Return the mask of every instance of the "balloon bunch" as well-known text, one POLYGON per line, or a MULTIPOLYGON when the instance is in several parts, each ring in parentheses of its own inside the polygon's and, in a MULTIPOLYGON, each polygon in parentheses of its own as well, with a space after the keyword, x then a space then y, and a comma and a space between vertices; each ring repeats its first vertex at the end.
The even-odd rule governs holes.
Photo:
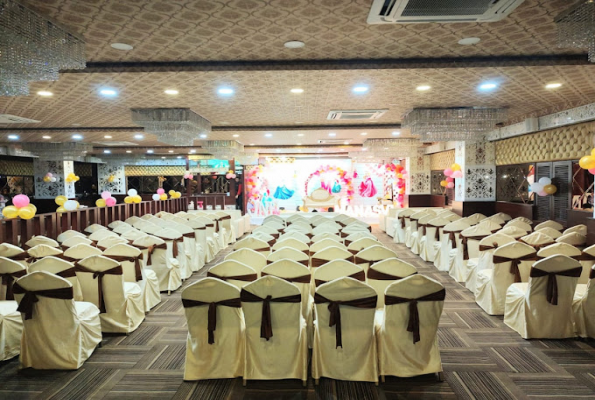
POLYGON ((35 216, 37 209, 34 205, 30 203, 30 199, 27 195, 19 194, 12 199, 13 205, 5 207, 2 211, 3 216, 7 218, 14 218, 19 217, 26 220, 33 218, 35 216))
POLYGON ((463 178, 463 173, 459 164, 453 163, 450 168, 446 168, 443 172, 447 179, 441 181, 440 184, 442 187, 449 188, 454 188, 456 178, 463 178))
POLYGON ((54 175, 50 172, 49 172, 43 177, 43 181, 47 183, 55 183, 57 180, 57 178, 53 176, 54 175))
POLYGON ((72 173, 73 172, 69 173, 65 179, 65 180, 67 183, 71 183, 78 182, 80 179, 80 177, 75 175, 76 174, 72 173))
POLYGON ((171 196, 170 197, 174 199, 181 198, 182 194, 180 193, 182 192, 171 190, 167 193, 171 196))
POLYGON ((96 200, 96 206, 99 207, 106 207, 106 206, 110 207, 114 206, 117 202, 117 200, 116 199, 112 197, 111 193, 108 191, 103 191, 101 194, 101 199, 96 200))
POLYGON ((401 208, 404 207, 404 203, 406 188, 406 179, 408 175, 408 171, 405 168, 398 164, 389 164, 388 169, 395 172, 396 182, 396 186, 398 190, 396 198, 397 203, 401 208))
POLYGON ((183 174, 183 179, 193 179, 194 175, 189 172, 190 171, 185 171, 184 176, 183 174))
POLYGON ((226 179, 230 180, 231 179, 235 179, 236 177, 236 175, 233 170, 229 170, 226 175, 225 174, 226 179))
POLYGON ((159 188, 156 193, 152 195, 152 199, 155 201, 162 200, 167 200, 168 198, 168 197, 163 188, 159 188))
POLYGON ((583 156, 579 161, 579 166, 583 169, 588 170, 591 174, 595 175, 595 148, 591 151, 590 155, 583 156))
POLYGON ((131 189, 126 193, 129 195, 124 198, 124 202, 127 204, 131 204, 133 203, 137 204, 142 202, 142 198, 141 197, 138 193, 136 189, 131 189))
POLYGON ((59 212, 73 211, 79 208, 80 204, 75 200, 68 200, 67 196, 60 195, 55 198, 55 203, 59 206, 56 211, 59 212))
MULTIPOLYGON (((354 171, 353 173, 346 171, 339 167, 327 165, 319 167, 316 171, 309 175, 305 182, 305 193, 308 194, 308 186, 311 179, 316 176, 319 177, 325 174, 337 174, 339 181, 345 185, 346 189, 347 199, 351 201, 355 192, 353 185, 353 179, 357 178, 358 174, 354 171)), ((321 182, 325 179, 321 178, 321 182)))
POLYGON ((541 177, 538 182, 533 183, 530 187, 530 191, 535 193, 540 196, 553 195, 557 190, 557 186, 553 185, 551 179, 547 177, 541 177))

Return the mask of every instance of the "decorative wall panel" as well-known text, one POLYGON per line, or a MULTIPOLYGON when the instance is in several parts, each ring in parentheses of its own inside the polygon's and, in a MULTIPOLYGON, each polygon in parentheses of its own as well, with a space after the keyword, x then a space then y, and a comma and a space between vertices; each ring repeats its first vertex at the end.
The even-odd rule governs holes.
POLYGON ((161 176, 184 175, 186 169, 185 166, 164 166, 166 165, 151 166, 125 165, 125 176, 161 176))
POLYGON ((494 201, 496 196, 495 192, 496 182, 495 168, 469 167, 465 169, 465 176, 466 188, 465 199, 467 200, 480 201, 494 201))
MULTIPOLYGON (((496 201, 521 202, 525 203, 530 202, 530 198, 528 190, 530 183, 528 180, 529 176, 533 171, 533 164, 523 164, 521 165, 512 165, 498 166, 496 169, 497 180, 496 187, 497 191, 496 196, 496 201)), ((531 181, 533 181, 535 177, 531 176, 531 181)))
POLYGON ((410 174, 410 183, 409 194, 429 194, 431 189, 430 188, 430 174, 423 172, 416 172, 410 174))
POLYGON ((90 163, 83 163, 78 162, 74 163, 74 174, 80 177, 92 177, 93 175, 93 165, 90 163))
POLYGON ((431 170, 443 170, 450 167, 455 161, 455 149, 437 153, 435 153, 430 155, 430 166, 431 170))
POLYGON ((0 175, 21 176, 34 176, 33 159, 29 159, 27 160, 18 161, 16 160, 0 160, 0 175))
POLYGON ((126 194, 126 188, 125 169, 123 165, 118 165, 106 163, 107 164, 98 164, 98 178, 99 192, 108 191, 113 194, 126 194), (110 176, 114 176, 112 182, 109 182, 110 176))

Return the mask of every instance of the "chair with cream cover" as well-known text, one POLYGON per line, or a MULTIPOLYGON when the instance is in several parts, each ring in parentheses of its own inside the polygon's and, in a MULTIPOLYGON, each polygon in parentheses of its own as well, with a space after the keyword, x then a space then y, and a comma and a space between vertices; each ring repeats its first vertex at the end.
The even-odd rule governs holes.
POLYGON ((309 266, 309 256, 301 251, 289 247, 285 247, 270 253, 267 257, 267 265, 277 261, 285 259, 295 261, 307 267, 309 266))
POLYGON ((470 259, 467 263, 467 268, 465 281, 465 285, 471 292, 475 294, 477 287, 477 276, 478 272, 487 269, 493 269, 493 253, 495 249, 506 244, 515 242, 515 239, 509 236, 497 232, 482 239, 479 243, 478 249, 479 251, 479 255, 477 259, 470 259))
POLYGON ((366 231, 371 232, 371 228, 370 225, 362 223, 361 221, 357 221, 355 222, 350 224, 345 227, 341 230, 341 237, 344 238, 348 236, 353 233, 364 231, 366 231))
POLYGON ((221 226, 219 217, 214 213, 206 213, 204 218, 210 219, 214 224, 214 231, 213 236, 216 243, 218 247, 219 252, 227 246, 224 239, 225 229, 221 226))
POLYGON ((102 251, 112 246, 119 244, 128 244, 131 242, 130 241, 126 239, 119 236, 113 237, 115 236, 110 236, 100 240, 96 243, 97 248, 102 251))
MULTIPOLYGON (((166 212, 159 212, 158 215, 146 214, 141 216, 140 219, 145 220, 150 220, 156 218, 161 218, 164 214, 166 212)), ((170 216, 172 215, 168 213, 167 213, 166 214, 170 216)))
POLYGON ((379 369, 383 382, 386 375, 401 377, 409 377, 433 373, 441 373, 442 367, 437 334, 439 321, 442 313, 445 296, 445 289, 439 282, 422 275, 413 275, 388 285, 384 295, 385 304, 380 324, 377 329, 379 369))
POLYGON ((76 301, 83 301, 84 297, 83 296, 82 289, 76 275, 75 270, 74 262, 71 262, 52 256, 43 258, 30 265, 29 272, 42 271, 47 272, 62 277, 71 283, 73 292, 73 299, 76 301))
POLYGON ((367 283, 374 288, 378 296, 378 301, 377 308, 381 310, 384 306, 384 294, 387 287, 394 282, 412 275, 417 274, 417 269, 409 263, 396 258, 390 258, 385 260, 377 262, 370 267, 367 272, 367 283))
POLYGON ((271 236, 275 239, 279 238, 280 234, 280 232, 274 227, 270 225, 262 225, 257 227, 252 230, 252 235, 254 235, 258 233, 264 233, 271 236))
MULTIPOLYGON (((581 256, 573 257, 580 260, 580 262, 583 267, 583 271, 579 280, 578 284, 587 284, 590 280, 591 269, 595 264, 595 245, 593 245, 581 250, 573 246, 574 249, 581 251, 581 256)), ((565 243, 557 243, 557 245, 565 245, 570 246, 565 243)), ((574 254, 573 255, 565 254, 572 257, 574 254)))
POLYGON ((574 246, 580 249, 584 248, 586 244, 586 236, 581 234, 577 232, 570 232, 572 233, 568 233, 561 236, 555 240, 558 243, 566 243, 574 246))
POLYGON ((241 263, 249 266, 256 271, 259 277, 261 272, 261 271, 267 264, 267 257, 263 254, 251 249, 247 248, 242 248, 232 252, 225 256, 224 260, 230 260, 237 261, 241 263))
POLYGON ((365 283, 345 276, 322 285, 316 289, 315 298, 315 305, 316 319, 314 323, 314 336, 312 356, 312 375, 317 384, 320 377, 326 377, 340 380, 378 382, 378 362, 376 336, 374 324, 377 299, 376 291, 365 283))
POLYGON ((119 262, 122 266, 124 279, 125 282, 131 282, 139 285, 143 299, 144 311, 147 312, 161 302, 161 298, 158 278, 154 271, 144 267, 143 258, 143 254, 141 250, 127 244, 117 244, 104 250, 103 255, 114 260, 119 262))
POLYGON ((312 227, 306 222, 296 222, 285 228, 283 232, 285 234, 287 234, 291 232, 297 232, 302 233, 310 237, 313 236, 312 230, 313 231, 312 227))
POLYGON ((347 277, 355 279, 362 282, 366 281, 365 271, 360 267, 347 260, 333 260, 314 270, 312 275, 313 279, 314 287, 320 286, 326 283, 340 278, 347 277))
POLYGON ((405 243, 406 246, 409 247, 414 254, 419 254, 418 241, 421 234, 422 234, 423 228, 419 226, 419 220, 425 217, 429 217, 424 219, 424 224, 436 215, 428 210, 422 210, 413 214, 409 217, 410 221, 410 231, 408 239, 405 243))
POLYGON ((389 258, 398 258, 397 254, 393 251, 381 245, 375 245, 377 246, 368 247, 364 249, 357 253, 354 257, 354 263, 360 266, 367 272, 370 266, 376 263, 389 258))
MULTIPOLYGON (((307 219, 306 218, 299 214, 292 214, 285 220, 286 224, 287 222, 292 223, 299 221, 303 221, 307 219)), ((266 218, 271 217, 273 216, 268 216, 264 219, 267 220, 266 218)), ((278 217, 280 216, 276 216, 274 217, 278 217)))
POLYGON ((131 228, 133 229, 127 230, 128 231, 122 233, 120 237, 126 239, 130 241, 133 241, 141 237, 147 236, 148 234, 139 230, 135 228, 131 228))
POLYGON ((261 231, 254 232, 254 231, 249 235, 246 237, 251 237, 259 239, 265 242, 270 246, 275 245, 276 241, 275 237, 265 232, 261 231))
POLYGON ((499 224, 492 219, 487 218, 479 222, 478 226, 480 226, 485 229, 490 231, 491 233, 495 233, 501 229, 502 225, 499 224))
POLYGON ((496 214, 486 218, 486 219, 482 221, 489 221, 493 222, 497 224, 501 227, 505 225, 507 221, 500 216, 496 214))
POLYGON ((468 270, 467 263, 472 260, 476 264, 479 257, 479 242, 486 237, 490 236, 492 233, 487 227, 477 224, 461 231, 459 235, 460 239, 460 246, 457 244, 457 250, 449 271, 450 276, 458 282, 464 282, 468 274, 468 270))
POLYGON ((137 230, 133 226, 125 223, 121 221, 118 221, 122 223, 117 225, 113 228, 112 227, 112 231, 120 235, 130 230, 137 230))
POLYGON ((549 236, 554 240, 558 238, 563 235, 561 232, 551 227, 546 226, 535 230, 534 232, 537 232, 545 234, 549 236))
POLYGON ((510 221, 512 218, 510 215, 502 212, 500 212, 495 214, 491 217, 497 217, 505 221, 506 222, 510 221))
POLYGON ((0 276, 1 280, 0 285, 0 303, 3 301, 14 301, 13 288, 14 282, 23 276, 27 274, 26 266, 21 263, 5 257, 0 256, 0 276))
POLYGON ((182 239, 183 246, 186 256, 187 264, 191 272, 196 272, 204 266, 204 261, 200 260, 205 258, 199 255, 199 244, 197 243, 195 231, 190 227, 182 223, 176 222, 174 217, 174 219, 167 221, 167 227, 177 232, 182 235, 182 239))
POLYGON ((309 250, 309 254, 313 254, 327 247, 337 247, 345 249, 347 249, 347 248, 344 244, 333 239, 328 237, 322 240, 312 243, 310 246, 309 250))
MULTIPOLYGON (((152 221, 145 220, 141 219, 138 220, 131 225, 135 228, 147 233, 151 232, 159 227, 159 225, 157 225, 152 221)), ((156 218, 153 221, 160 222, 160 219, 156 218)))
POLYGON ((309 222, 313 228, 327 221, 331 220, 331 218, 327 218, 327 217, 321 214, 316 214, 309 218, 309 222))
POLYGON ((66 230, 58 235, 56 240, 60 243, 61 243, 70 238, 74 236, 85 237, 86 237, 84 234, 78 231, 72 230, 66 230))
POLYGON ((311 255, 310 262, 311 267, 314 268, 320 267, 330 261, 337 260, 342 260, 353 261, 353 254, 344 248, 336 247, 327 247, 311 255))
POLYGON ((573 246, 566 243, 555 243, 539 250, 537 254, 538 259, 543 259, 555 255, 564 255, 577 260, 581 263, 583 270, 580 277, 579 276, 578 284, 588 284, 591 268, 595 261, 595 256, 591 261, 586 249, 581 252, 581 250, 573 246))
POLYGON ((93 241, 85 237, 79 236, 73 236, 63 241, 61 244, 62 249, 65 250, 76 245, 81 244, 86 244, 91 246, 93 245, 93 241))
POLYGON ((136 330, 145 317, 144 304, 141 289, 138 284, 124 281, 122 266, 119 262, 101 255, 87 257, 75 264, 76 275, 80 284, 84 300, 94 304, 100 309, 101 328, 102 332, 129 333, 136 330))
POLYGON ((497 248, 493 254, 493 268, 481 270, 477 274, 477 288, 475 294, 477 304, 487 313, 491 315, 500 315, 504 314, 504 307, 506 300, 506 295, 508 287, 514 283, 527 282, 532 265, 536 259, 536 252, 531 246, 518 242, 513 242, 497 248))
POLYGON ((571 233, 575 232, 585 236, 587 235, 587 226, 583 224, 578 224, 580 225, 577 225, 570 227, 563 231, 563 234, 571 233))
POLYGON ((276 215, 269 215, 263 219, 263 224, 265 224, 272 221, 280 224, 285 225, 285 221, 282 216, 276 215))
POLYGON ((59 248, 53 247, 43 244, 38 244, 38 245, 31 247, 27 252, 29 256, 26 263, 30 264, 39 260, 45 257, 54 256, 60 258, 63 256, 63 251, 59 248))
POLYGON ((481 221, 487 218, 486 216, 480 213, 475 213, 470 216, 466 217, 466 220, 471 226, 479 224, 481 221))
POLYGON ((543 229, 541 228, 546 228, 546 227, 554 229, 560 232, 562 232, 564 228, 564 226, 556 221, 548 220, 538 224, 534 227, 535 232, 536 231, 543 229))
POLYGON ((222 280, 234 285, 240 289, 249 283, 258 279, 258 275, 255 270, 246 264, 233 260, 226 260, 215 265, 208 270, 207 276, 222 280))
POLYGON ((538 251, 543 248, 555 243, 553 238, 546 234, 541 231, 536 231, 520 238, 519 241, 523 243, 527 244, 534 248, 538 251))
POLYGON ((218 236, 215 231, 215 222, 208 218, 201 215, 195 216, 197 215, 190 214, 193 216, 191 218, 204 224, 206 229, 206 238, 207 246, 205 250, 206 254, 206 262, 210 262, 216 255, 220 251, 219 244, 218 239, 217 241, 218 236))
POLYGON ((558 339, 575 337, 572 305, 578 278, 583 270, 578 261, 563 255, 555 255, 536 262, 531 269, 529 282, 512 284, 507 290, 504 323, 512 329, 516 331, 525 339, 538 338, 558 339))
POLYGON ((56 248, 60 248, 60 244, 56 241, 55 240, 41 235, 36 235, 38 236, 34 236, 26 242, 24 248, 30 248, 41 244, 56 248))
POLYGON ((584 338, 588 337, 595 338, 595 270, 591 269, 589 273, 589 278, 586 284, 577 284, 573 300, 572 306, 574 317, 575 329, 577 336, 584 338))
POLYGON ((95 223, 88 226, 84 229, 84 232, 88 234, 91 234, 99 230, 107 230, 108 228, 102 225, 95 223))
POLYGON ((265 223, 261 224, 264 226, 265 225, 268 227, 274 228, 277 232, 283 232, 286 227, 285 223, 277 221, 278 220, 270 220, 265 223))
POLYGON ((23 322, 23 330, 21 342, 20 363, 20 368, 51 369, 79 369, 93 352, 102 339, 99 311, 95 305, 87 302, 74 302, 71 283, 61 277, 42 271, 38 271, 22 277, 15 283, 14 290, 15 297, 19 305, 18 309, 21 313, 23 322))
POLYGON ((29 257, 28 252, 19 247, 8 243, 2 243, 0 246, 0 257, 4 257, 20 263, 26 268, 28 264, 27 260, 29 257))
POLYGON ((132 216, 125 220, 125 224, 126 223, 130 225, 132 225, 142 219, 136 216, 132 216))
POLYGON ((371 238, 375 240, 378 240, 376 236, 370 232, 366 230, 367 231, 362 231, 353 233, 342 239, 344 243, 347 247, 351 243, 362 238, 371 238))
POLYGON ((315 236, 316 235, 323 233, 330 233, 335 235, 339 235, 340 230, 340 226, 337 225, 339 224, 333 223, 335 225, 332 225, 326 222, 314 228, 313 228, 312 232, 315 236), (338 226, 333 226, 336 225, 338 226))
POLYGON ((237 242, 233 245, 233 249, 236 250, 243 248, 248 248, 263 254, 263 255, 268 256, 270 253, 270 247, 268 243, 264 241, 254 237, 249 236, 237 242))
POLYGON ((311 243, 311 238, 306 234, 302 232, 294 231, 286 231, 285 233, 280 236, 278 241, 280 241, 288 238, 292 238, 300 241, 307 244, 311 243))
POLYGON ((172 245, 157 237, 149 235, 139 237, 139 238, 133 241, 132 246, 138 248, 142 251, 146 267, 154 272, 159 283, 159 290, 170 292, 177 290, 182 284, 179 262, 173 256, 172 245))
POLYGON ((521 229, 528 233, 532 233, 532 229, 531 225, 523 221, 516 219, 510 221, 503 227, 516 227, 521 229))
POLYGON ((374 238, 370 237, 363 237, 353 241, 347 245, 347 250, 353 254, 355 255, 356 254, 360 251, 368 247, 369 247, 381 244, 380 243, 374 236, 374 238))
POLYGON ((443 227, 440 233, 440 242, 435 244, 436 254, 434 264, 439 271, 449 271, 452 264, 453 263, 457 253, 457 248, 461 241, 459 233, 471 226, 469 223, 462 219, 460 219, 449 223, 443 227))
POLYGON ((223 281, 213 278, 206 278, 192 284, 183 290, 181 295, 188 327, 184 373, 184 381, 196 380, 235 378, 243 375, 244 362, 245 330, 244 316, 241 309, 240 290, 235 286, 223 281))
POLYGON ((322 240, 329 239, 333 240, 337 242, 343 243, 343 238, 339 235, 334 234, 329 232, 324 232, 313 236, 312 235, 311 242, 314 243, 322 240))
POLYGON ((302 315, 301 295, 300 290, 296 285, 274 276, 266 276, 247 285, 242 289, 240 294, 246 327, 246 356, 243 377, 244 381, 255 379, 259 380, 300 379, 306 386, 307 378, 308 356, 306 322, 302 315))
POLYGON ((126 225, 131 226, 131 225, 123 221, 117 220, 114 221, 113 221, 107 225, 108 229, 114 230, 116 228, 120 226, 124 226, 126 225))
POLYGON ((219 223, 221 231, 221 235, 223 236, 224 247, 229 244, 235 243, 236 239, 236 233, 232 223, 232 218, 230 214, 226 212, 222 211, 214 212, 219 219, 219 223))
POLYGON ((182 280, 189 278, 192 274, 191 265, 192 261, 186 251, 183 235, 178 231, 174 229, 161 227, 158 227, 154 229, 147 230, 148 233, 165 241, 169 249, 171 245, 172 255, 178 262, 180 269, 180 275, 182 280))
POLYGON ((290 247, 303 252, 306 254, 309 254, 309 248, 308 244, 296 239, 290 237, 280 240, 276 241, 274 245, 272 246, 272 250, 275 251, 283 247, 290 247))
MULTIPOLYGON (((387 214, 384 218, 384 230, 387 235, 391 237, 394 237, 395 233, 395 221, 397 220, 397 216, 401 209, 394 208, 390 208, 387 214)), ((382 220, 382 216, 381 214, 381 218, 382 220)))
POLYGON ((1 280, 0 291, 0 362, 14 357, 19 354, 20 350, 23 325, 23 321, 19 312, 18 312, 13 290, 14 284, 19 278, 26 275, 27 271, 24 265, 16 261, 4 257, 0 257, 0 276, 1 280))
POLYGON ((99 255, 103 252, 98 248, 85 243, 81 243, 73 246, 66 249, 63 254, 63 258, 68 261, 73 262, 80 260, 92 255, 99 255))
POLYGON ((444 218, 450 222, 453 222, 462 219, 462 217, 457 214, 456 214, 452 212, 448 212, 450 213, 441 214, 440 217, 444 218))
POLYGON ((507 226, 503 228, 497 232, 509 236, 515 238, 513 239, 518 239, 522 237, 527 235, 527 231, 518 227, 514 226, 507 226))
POLYGON ((189 227, 194 230, 196 245, 196 250, 198 262, 199 269, 203 267, 207 261, 207 239, 206 228, 205 224, 195 219, 190 218, 187 220, 180 221, 180 223, 189 227))

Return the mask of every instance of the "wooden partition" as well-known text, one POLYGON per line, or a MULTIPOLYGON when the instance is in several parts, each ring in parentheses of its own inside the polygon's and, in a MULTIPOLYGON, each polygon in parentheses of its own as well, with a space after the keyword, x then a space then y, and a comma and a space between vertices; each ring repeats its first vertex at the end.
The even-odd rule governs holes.
POLYGON ((181 198, 155 201, 146 201, 136 204, 117 204, 112 207, 96 207, 82 208, 71 212, 39 214, 29 220, 23 220, 19 218, 0 220, 0 243, 8 243, 16 245, 21 245, 27 242, 32 236, 41 235, 54 239, 62 232, 70 229, 83 232, 86 227, 95 223, 106 226, 117 220, 124 221, 128 218, 134 216, 140 217, 146 214, 155 214, 161 211, 172 213, 187 211, 188 200, 185 196, 181 198))

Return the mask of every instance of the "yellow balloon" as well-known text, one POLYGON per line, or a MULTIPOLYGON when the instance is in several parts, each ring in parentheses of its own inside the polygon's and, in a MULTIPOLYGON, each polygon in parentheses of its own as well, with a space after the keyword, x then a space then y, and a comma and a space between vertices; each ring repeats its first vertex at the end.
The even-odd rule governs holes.
POLYGON ((167 193, 171 196, 173 196, 175 192, 174 190, 171 190, 167 193))
POLYGON ((453 171, 457 171, 461 170, 461 168, 459 164, 455 163, 451 165, 451 170, 453 171))
POLYGON ((35 214, 37 211, 37 209, 35 205, 31 203, 30 204, 25 207, 27 207, 34 211, 35 214))
POLYGON ((67 211, 63 206, 61 206, 57 208, 56 212, 63 213, 67 211))
POLYGON ((580 168, 587 169, 595 168, 595 157, 587 155, 588 156, 583 156, 579 161, 580 168))
POLYGON ((18 210, 18 216, 23 219, 27 220, 32 218, 35 216, 35 212, 29 208, 27 207, 23 207, 18 210))
POLYGON ((108 182, 112 183, 115 179, 114 175, 110 175, 108 178, 108 182))
POLYGON ((63 206, 66 201, 68 200, 66 196, 60 195, 55 198, 55 203, 60 206, 63 206))
POLYGON ((543 191, 548 194, 552 195, 557 192, 557 188, 554 184, 544 185, 543 191))
POLYGON ((101 198, 102 199, 98 199, 95 204, 96 204, 97 207, 106 207, 106 204, 105 199, 101 198))
POLYGON ((448 182, 445 180, 444 180, 440 182, 440 186, 445 187, 447 186, 448 182))
POLYGON ((142 197, 139 195, 135 195, 137 196, 133 196, 133 202, 138 204, 139 203, 142 201, 142 197))
POLYGON ((595 147, 593 150, 592 148, 591 155, 591 156, 595 157, 595 147))
POLYGON ((46 182, 46 183, 51 181, 51 178, 46 176, 44 176, 43 181, 46 182))
POLYGON ((2 211, 3 216, 7 218, 16 218, 18 215, 19 210, 14 206, 6 206, 2 211))
POLYGON ((163 193, 165 194, 161 194, 160 196, 160 200, 167 200, 168 198, 167 194, 163 193))
POLYGON ((124 202, 127 204, 129 204, 133 203, 133 200, 131 196, 127 196, 124 198, 124 202))

